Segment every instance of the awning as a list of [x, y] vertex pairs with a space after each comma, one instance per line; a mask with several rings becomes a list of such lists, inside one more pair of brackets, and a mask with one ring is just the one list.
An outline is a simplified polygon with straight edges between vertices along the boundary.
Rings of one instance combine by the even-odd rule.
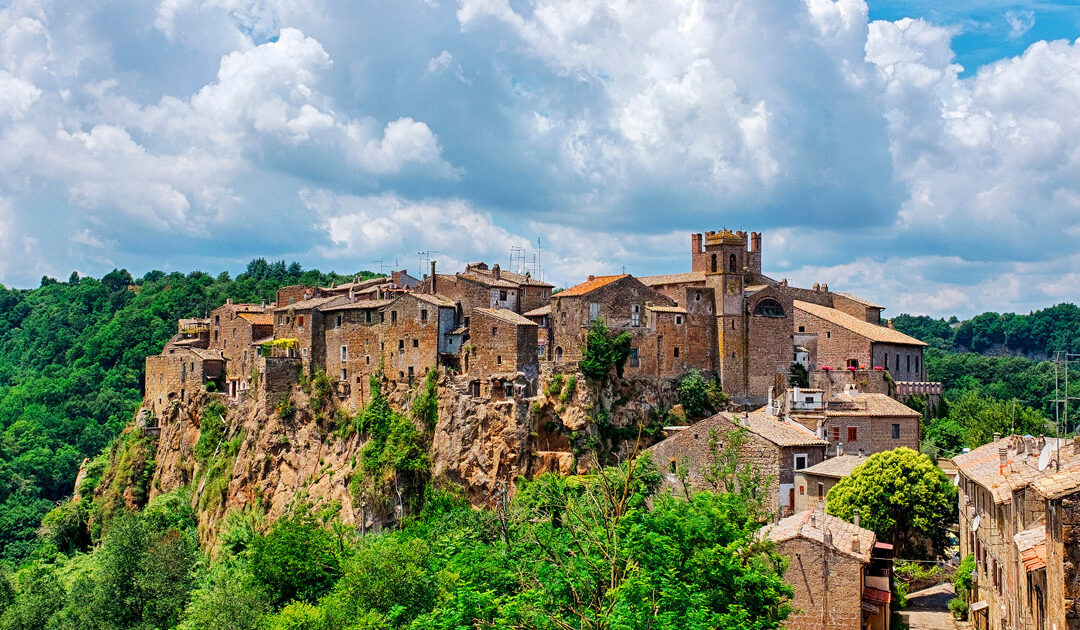
[[977, 612], [988, 608], [988, 603], [982, 600], [981, 600], [971, 605], [970, 610], [973, 612]]

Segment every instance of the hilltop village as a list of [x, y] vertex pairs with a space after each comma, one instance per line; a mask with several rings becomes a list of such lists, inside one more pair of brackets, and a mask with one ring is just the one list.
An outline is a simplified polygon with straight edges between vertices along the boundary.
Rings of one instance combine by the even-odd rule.
[[[920, 414], [899, 402], [916, 393], [933, 402], [942, 393], [940, 384], [926, 382], [922, 342], [892, 329], [880, 315], [884, 307], [819, 283], [803, 289], [762, 274], [762, 234], [726, 231], [689, 235], [689, 270], [683, 273], [638, 277], [626, 274], [591, 277], [563, 291], [539, 279], [480, 262], [452, 274], [441, 273], [434, 262], [422, 279], [397, 270], [389, 276], [325, 287], [293, 286], [280, 289], [273, 304], [222, 304], [205, 318], [180, 320], [177, 333], [158, 356], [147, 357], [142, 423], [149, 431], [167, 432], [178, 407], [210, 391], [231, 406], [253, 403], [267, 414], [294, 390], [301, 375], [327, 374], [337, 405], [360, 410], [371, 400], [373, 375], [381, 391], [404, 392], [403, 401], [433, 369], [454, 403], [440, 406], [457, 411], [436, 428], [434, 452], [449, 445], [472, 458], [477, 473], [456, 475], [471, 497], [487, 497], [498, 480], [550, 470], [568, 474], [582, 468], [566, 438], [551, 432], [552, 422], [522, 410], [537, 410], [554, 375], [576, 374], [590, 328], [598, 320], [631, 340], [622, 380], [656, 392], [695, 369], [720, 383], [730, 409], [695, 424], [668, 426], [649, 451], [672, 487], [683, 478], [700, 485], [710, 436], [743, 430], [749, 442], [740, 455], [764, 473], [777, 521], [766, 533], [792, 558], [830, 552], [846, 577], [839, 588], [836, 573], [817, 565], [801, 567], [807, 579], [796, 585], [796, 612], [788, 627], [815, 628], [828, 616], [832, 627], [888, 627], [890, 546], [876, 541], [872, 532], [823, 513], [826, 491], [871, 454], [900, 447], [920, 448]], [[492, 409], [526, 422], [490, 445]], [[275, 471], [278, 489], [299, 483], [299, 472], [288, 478]], [[370, 512], [352, 515], [346, 505], [346, 515], [368, 526]], [[650, 396], [640, 407], [641, 414], [658, 401]], [[804, 382], [793, 382], [793, 371], [803, 372]], [[837, 594], [824, 600], [816, 595], [827, 590]], [[569, 402], [580, 410], [594, 404]]]

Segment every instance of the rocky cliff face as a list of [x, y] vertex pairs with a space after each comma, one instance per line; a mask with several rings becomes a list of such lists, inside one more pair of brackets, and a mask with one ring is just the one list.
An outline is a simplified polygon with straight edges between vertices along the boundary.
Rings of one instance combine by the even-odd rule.
[[[126, 491], [125, 500], [130, 506], [184, 486], [189, 487], [200, 518], [200, 533], [205, 543], [213, 541], [229, 511], [253, 509], [273, 522], [299, 500], [336, 512], [342, 523], [375, 530], [397, 519], [393, 501], [366, 501], [349, 490], [365, 444], [362, 434], [341, 430], [338, 418], [350, 418], [354, 410], [336, 410], [318, 415], [312, 408], [311, 397], [295, 386], [274, 408], [255, 397], [236, 403], [219, 394], [203, 393], [184, 402], [174, 402], [160, 419], [158, 428], [133, 429], [160, 436], [147, 442], [153, 445], [153, 472], [145, 499]], [[427, 432], [432, 480], [459, 485], [472, 505], [491, 505], [504, 482], [512, 493], [513, 480], [551, 471], [569, 475], [596, 462], [584, 454], [597, 451], [616, 457], [637, 440], [640, 424], [646, 445], [667, 416], [655, 410], [670, 410], [676, 403], [671, 384], [618, 380], [601, 385], [587, 385], [580, 376], [542, 375], [542, 394], [532, 398], [497, 401], [474, 399], [456, 386], [452, 378], [441, 374], [438, 383], [438, 418], [434, 431]], [[416, 393], [401, 386], [386, 393], [393, 407], [407, 412]], [[213, 440], [199, 440], [215, 424]], [[123, 464], [110, 461], [110, 468]]]

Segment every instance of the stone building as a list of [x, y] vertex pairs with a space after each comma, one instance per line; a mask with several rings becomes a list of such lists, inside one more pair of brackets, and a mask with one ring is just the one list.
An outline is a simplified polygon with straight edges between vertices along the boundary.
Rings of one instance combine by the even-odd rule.
[[888, 370], [894, 381], [925, 381], [925, 371], [923, 361], [924, 342], [887, 327], [878, 325], [853, 316], [847, 312], [813, 303], [797, 300], [795, 304], [795, 322], [798, 334], [813, 334], [817, 336], [817, 348], [816, 365], [812, 369], [822, 366], [832, 367], [838, 370], [853, 367], [857, 369], [878, 366]]
[[211, 311], [209, 348], [220, 352], [226, 362], [226, 370], [224, 391], [233, 398], [247, 391], [259, 352], [259, 344], [272, 339], [274, 334], [273, 313], [269, 306], [257, 304], [240, 304], [227, 300], [226, 304]]
[[324, 334], [326, 353], [324, 360], [324, 369], [331, 378], [335, 378], [335, 389], [339, 397], [351, 401], [355, 407], [364, 406], [370, 394], [369, 378], [382, 366], [384, 338], [380, 331], [384, 320], [384, 309], [395, 301], [384, 299], [380, 300], [361, 300], [343, 303], [335, 303], [321, 307], [320, 311], [326, 322]]
[[804, 400], [789, 406], [787, 413], [791, 419], [798, 422], [829, 442], [829, 452], [834, 454], [841, 445], [848, 454], [862, 453], [869, 454], [905, 447], [918, 451], [920, 446], [920, 426], [921, 414], [887, 395], [879, 393], [864, 393], [851, 389], [825, 398], [822, 391], [817, 389], [794, 389], [789, 392], [789, 399], [794, 396]]
[[[301, 358], [302, 370], [310, 374], [319, 369], [325, 369], [325, 358], [326, 354], [324, 320], [321, 308], [350, 303], [347, 296], [322, 295], [280, 305], [274, 309], [274, 340], [279, 341], [291, 341], [284, 351], [287, 357]], [[279, 302], [282, 295], [279, 291]]]
[[539, 372], [537, 360], [537, 323], [507, 309], [474, 308], [472, 312], [470, 331], [471, 348], [468, 356], [463, 359], [469, 384], [469, 388], [473, 395], [486, 398], [511, 398], [515, 396], [528, 396], [536, 394], [531, 385], [536, 383]]
[[206, 389], [207, 383], [213, 382], [216, 388], [221, 388], [225, 362], [220, 352], [196, 347], [174, 346], [167, 345], [160, 355], [148, 356], [145, 361], [145, 402], [149, 407], [151, 415], [158, 417], [173, 400], [185, 401], [190, 397]]
[[436, 273], [434, 261], [430, 273], [417, 288], [419, 292], [441, 295], [460, 306], [463, 325], [468, 326], [473, 308], [505, 309], [521, 314], [548, 304], [554, 286], [531, 277], [530, 273], [520, 274], [503, 270], [498, 263], [490, 267], [484, 262], [466, 264], [466, 270], [452, 275]]
[[827, 503], [826, 498], [828, 493], [840, 480], [849, 475], [859, 466], [866, 462], [866, 455], [847, 455], [841, 447], [841, 454], [827, 459], [817, 464], [795, 472], [794, 486], [795, 484], [794, 507], [795, 512], [802, 512], [808, 509], [825, 508]]
[[761, 529], [760, 536], [775, 543], [777, 552], [787, 557], [789, 562], [785, 579], [796, 591], [791, 603], [795, 610], [784, 624], [790, 630], [847, 630], [860, 629], [887, 630], [889, 626], [889, 605], [891, 598], [888, 575], [892, 562], [880, 552], [873, 532], [815, 509], [799, 512]]
[[[688, 483], [696, 487], [712, 489], [705, 475], [713, 461], [714, 452], [722, 451], [725, 444], [730, 445], [733, 434], [740, 431], [747, 438], [738, 455], [741, 461], [752, 464], [756, 471], [767, 478], [767, 504], [781, 514], [791, 514], [794, 504], [794, 477], [796, 472], [824, 461], [826, 443], [799, 424], [783, 420], [762, 411], [742, 414], [720, 413], [690, 426], [678, 428], [674, 434], [648, 449], [655, 463], [665, 474], [665, 484], [671, 486], [679, 484], [680, 471], [686, 474]], [[718, 443], [709, 446], [715, 434]]]
[[1047, 630], [1080, 627], [1074, 596], [1080, 592], [1080, 577], [1076, 573], [1077, 537], [1074, 480], [1080, 476], [1080, 445], [1071, 440], [1009, 436], [954, 457], [959, 495], [959, 526], [961, 555], [974, 554], [976, 567], [969, 603], [974, 626], [982, 630], [998, 629]]
[[595, 320], [603, 320], [611, 331], [631, 333], [632, 349], [626, 368], [628, 373], [642, 372], [648, 374], [655, 373], [654, 358], [640, 351], [647, 329], [646, 306], [674, 306], [674, 301], [653, 291], [629, 274], [604, 276], [591, 276], [584, 282], [559, 293], [553, 298], [551, 313], [553, 329], [553, 359], [556, 363], [581, 361], [588, 331]]

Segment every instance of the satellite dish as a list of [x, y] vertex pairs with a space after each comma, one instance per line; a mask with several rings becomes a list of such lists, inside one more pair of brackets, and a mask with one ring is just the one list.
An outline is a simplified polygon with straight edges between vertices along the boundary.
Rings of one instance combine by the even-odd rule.
[[953, 483], [954, 487], [958, 487], [959, 480], [960, 476], [959, 474], [956, 474], [953, 479]]
[[972, 532], [977, 531], [978, 528], [980, 523], [980, 516], [976, 516], [973, 521], [972, 524]]
[[1048, 442], [1040, 455], [1038, 465], [1038, 470], [1041, 471], [1045, 470], [1049, 464], [1053, 453], [1058, 447], [1057, 441], [1053, 442]]

